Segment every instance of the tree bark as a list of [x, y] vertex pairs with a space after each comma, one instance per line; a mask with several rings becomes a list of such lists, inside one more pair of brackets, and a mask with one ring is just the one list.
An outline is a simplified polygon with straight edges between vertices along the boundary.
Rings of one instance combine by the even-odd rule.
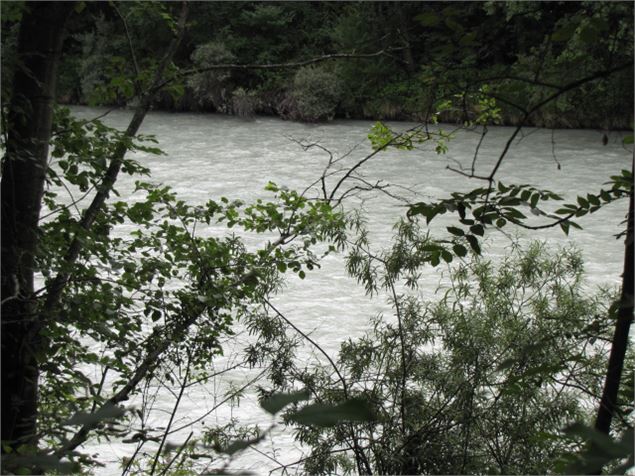
[[37, 416], [38, 350], [37, 335], [30, 339], [24, 339], [37, 324], [34, 291], [34, 258], [38, 244], [38, 224], [46, 172], [56, 86], [56, 74], [62, 47], [65, 23], [73, 8], [73, 2], [28, 2], [21, 24], [17, 49], [19, 61], [14, 77], [11, 101], [8, 114], [8, 137], [2, 167], [1, 191], [2, 207], [1, 226], [2, 366], [2, 411], [1, 438], [4, 444], [12, 448], [25, 444], [37, 444], [36, 420]]
[[595, 429], [608, 435], [614, 414], [617, 409], [617, 399], [629, 337], [630, 327], [633, 321], [634, 264], [633, 231], [634, 221], [633, 212], [633, 191], [631, 191], [627, 221], [627, 229], [625, 245], [625, 254], [622, 281], [622, 288], [616, 324], [610, 353], [608, 366], [602, 396], [595, 423]]

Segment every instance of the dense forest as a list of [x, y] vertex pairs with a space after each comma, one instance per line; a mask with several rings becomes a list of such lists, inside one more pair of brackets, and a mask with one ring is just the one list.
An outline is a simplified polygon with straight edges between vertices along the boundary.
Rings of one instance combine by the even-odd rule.
[[[629, 160], [633, 142], [633, 2], [2, 2], [2, 474], [90, 474], [105, 462], [84, 448], [92, 441], [121, 442], [132, 450], [108, 472], [155, 475], [226, 474], [232, 461], [248, 449], [276, 462], [258, 446], [283, 431], [303, 448], [303, 458], [277, 467], [277, 473], [330, 474], [622, 474], [633, 468], [634, 385], [635, 357], [630, 330], [633, 319], [633, 169], [607, 170], [602, 189], [558, 191], [527, 183], [503, 183], [497, 173], [526, 126], [598, 129], [605, 147], [613, 130]], [[368, 130], [368, 154], [349, 163], [319, 143], [297, 143], [306, 150], [319, 149], [330, 157], [321, 175], [303, 191], [268, 182], [268, 197], [248, 203], [231, 197], [209, 197], [205, 204], [184, 202], [170, 187], [151, 181], [153, 158], [162, 156], [162, 138], [139, 133], [151, 110], [213, 112], [249, 118], [264, 114], [307, 123], [349, 118], [377, 120]], [[385, 296], [392, 315], [369, 317], [369, 331], [360, 338], [346, 340], [333, 356], [275, 305], [289, 278], [303, 280], [331, 255], [342, 256], [346, 273], [371, 297]], [[362, 192], [395, 198], [386, 184], [368, 182], [360, 171], [372, 161], [393, 150], [443, 155], [453, 147], [454, 134], [443, 122], [481, 137], [464, 166], [446, 166], [467, 184], [426, 199], [399, 202], [392, 241], [373, 247], [363, 209], [348, 206], [352, 197]], [[624, 259], [619, 288], [594, 290], [585, 285], [583, 259], [576, 249], [514, 244], [505, 257], [489, 257], [485, 238], [496, 231], [523, 230], [538, 238], [545, 229], [568, 231], [585, 226], [581, 219], [610, 205], [621, 207], [626, 217], [618, 226]], [[223, 424], [202, 420], [175, 429], [174, 417], [184, 397], [218, 376], [214, 363], [230, 352], [225, 345], [240, 328], [252, 338], [230, 368], [258, 378], [212, 398], [233, 406], [246, 391], [256, 395], [267, 420], [250, 426], [233, 417]], [[453, 286], [434, 302], [425, 302], [415, 293], [424, 272], [446, 266]], [[480, 163], [479, 149], [491, 126], [512, 125], [491, 167]], [[169, 395], [172, 408], [160, 408], [166, 421], [151, 423], [152, 393], [157, 388]], [[128, 109], [131, 118], [126, 128], [116, 129], [100, 119], [118, 107]], [[105, 106], [92, 119], [78, 119], [69, 105]], [[134, 198], [118, 193], [123, 175], [135, 179]], [[298, 352], [306, 345], [320, 358], [308, 366]], [[411, 120], [406, 130], [395, 130], [383, 120]]]
[[[267, 114], [307, 121], [325, 120], [333, 117], [422, 120], [431, 104], [486, 84], [508, 100], [500, 104], [502, 124], [515, 124], [520, 120], [519, 107], [526, 107], [533, 98], [598, 69], [622, 63], [632, 57], [632, 5], [628, 2], [511, 2], [422, 3], [416, 2], [194, 2], [191, 6], [191, 20], [174, 58], [174, 65], [182, 70], [203, 69], [217, 64], [264, 65], [300, 62], [325, 55], [349, 54], [347, 61], [332, 61], [285, 68], [248, 68], [216, 69], [190, 77], [179, 86], [178, 94], [163, 93], [153, 102], [156, 108], [181, 111], [213, 111], [244, 116]], [[69, 19], [57, 91], [59, 102], [73, 104], [131, 105], [134, 64], [128, 52], [130, 42], [135, 46], [137, 67], [146, 68], [157, 50], [169, 39], [170, 29], [156, 27], [164, 22], [171, 7], [156, 8], [125, 2], [115, 8], [104, 2], [88, 2], [81, 14]], [[630, 127], [633, 86], [631, 72], [627, 70], [554, 101], [530, 118], [528, 125], [614, 129]], [[3, 85], [11, 84], [11, 47], [15, 44], [17, 25], [9, 20], [3, 26]], [[469, 102], [440, 115], [441, 121], [463, 121], [475, 106]]]

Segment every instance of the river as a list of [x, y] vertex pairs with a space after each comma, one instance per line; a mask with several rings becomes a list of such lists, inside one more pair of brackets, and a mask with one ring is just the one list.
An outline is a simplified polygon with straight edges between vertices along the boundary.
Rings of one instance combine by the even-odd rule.
[[[181, 199], [197, 204], [224, 196], [250, 201], [271, 196], [263, 188], [269, 180], [292, 189], [303, 189], [319, 177], [328, 160], [328, 154], [316, 147], [305, 152], [296, 141], [316, 142], [339, 157], [353, 150], [341, 163], [350, 166], [371, 152], [367, 136], [373, 123], [366, 121], [335, 121], [327, 124], [309, 125], [262, 117], [249, 121], [220, 115], [150, 112], [140, 132], [155, 135], [166, 155], [157, 157], [136, 153], [134, 158], [152, 169], [152, 182], [170, 185]], [[630, 167], [633, 150], [623, 147], [621, 134], [611, 134], [607, 145], [602, 145], [602, 132], [591, 130], [546, 130], [529, 128], [514, 142], [497, 175], [504, 183], [527, 183], [557, 192], [572, 200], [578, 191], [586, 193], [599, 190], [608, 177]], [[334, 255], [325, 258], [321, 269], [309, 273], [304, 281], [290, 276], [285, 291], [274, 300], [284, 314], [334, 357], [342, 340], [359, 336], [368, 329], [368, 318], [381, 312], [391, 315], [383, 297], [368, 298], [361, 287], [344, 273], [342, 256]], [[450, 170], [446, 166], [470, 165], [480, 134], [461, 130], [449, 143], [447, 154], [438, 155], [428, 146], [412, 151], [392, 150], [376, 155], [360, 169], [368, 182], [382, 181], [401, 186], [394, 191], [412, 200], [445, 197], [452, 191], [464, 191], [481, 185]], [[623, 255], [623, 242], [614, 238], [626, 213], [626, 201], [619, 201], [579, 220], [584, 230], [573, 230], [568, 238], [557, 228], [530, 235], [513, 229], [520, 240], [538, 237], [553, 246], [574, 242], [583, 252], [590, 286], [619, 284]], [[247, 450], [228, 465], [228, 471], [246, 470], [263, 475], [278, 465], [274, 459], [288, 464], [301, 456], [302, 448], [295, 444], [290, 431], [277, 430], [254, 450]], [[255, 374], [243, 371], [227, 373], [187, 394], [176, 417], [177, 427], [186, 424], [213, 409], [230, 385], [241, 385]], [[364, 199], [372, 240], [377, 248], [388, 244], [393, 233], [392, 224], [406, 212], [403, 205], [381, 193]], [[268, 425], [272, 419], [258, 408], [254, 392], [247, 391], [238, 408], [222, 406], [205, 417], [206, 425], [224, 424], [231, 416], [239, 416], [242, 423]], [[119, 459], [134, 452], [135, 445], [104, 441], [87, 443], [82, 450], [97, 455], [106, 467], [94, 469], [96, 474], [120, 474]], [[491, 127], [479, 151], [477, 172], [487, 175], [514, 129], [505, 127]], [[419, 291], [423, 298], [432, 300], [445, 272], [441, 268], [422, 277]], [[160, 391], [155, 402], [156, 425], [166, 422], [175, 398], [169, 392]], [[493, 231], [487, 238], [487, 253], [495, 258], [501, 256], [510, 242], [510, 237]], [[102, 121], [123, 130], [132, 114], [128, 111], [112, 111]], [[133, 180], [122, 176], [117, 186], [122, 198], [132, 200]], [[73, 113], [82, 118], [92, 118], [105, 111], [76, 106]], [[170, 443], [181, 444], [189, 433], [188, 429], [170, 436]], [[442, 233], [451, 218], [442, 216], [431, 232]], [[221, 368], [231, 362], [225, 357], [214, 364]], [[405, 129], [415, 124], [393, 123], [394, 128]], [[114, 232], [126, 235], [131, 229], [121, 226]], [[247, 242], [255, 243], [262, 239], [247, 236]], [[349, 201], [349, 207], [360, 205], [361, 200]], [[241, 339], [235, 339], [231, 345], [241, 346]]]

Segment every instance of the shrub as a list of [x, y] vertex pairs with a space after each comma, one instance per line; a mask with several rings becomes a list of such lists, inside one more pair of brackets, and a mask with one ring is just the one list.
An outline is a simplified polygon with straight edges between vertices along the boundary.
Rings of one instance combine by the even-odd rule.
[[[569, 423], [591, 419], [586, 410], [591, 395], [599, 395], [601, 386], [600, 370], [605, 364], [603, 337], [608, 336], [608, 304], [612, 296], [607, 291], [593, 297], [583, 292], [582, 265], [579, 253], [566, 249], [549, 252], [543, 244], [535, 244], [525, 251], [515, 250], [497, 266], [482, 258], [454, 268], [450, 287], [441, 302], [427, 304], [414, 295], [393, 295], [394, 318], [379, 316], [374, 319], [372, 329], [365, 337], [342, 344], [338, 366], [351, 396], [373, 404], [377, 422], [327, 428], [300, 426], [297, 438], [313, 448], [304, 468], [314, 474], [330, 474], [342, 448], [364, 447], [349, 454], [355, 464], [381, 474], [544, 474], [560, 470], [559, 461], [576, 446], [562, 437], [562, 429]], [[333, 380], [331, 368], [301, 372], [297, 382], [317, 392], [319, 402], [341, 397], [341, 382]]]
[[[188, 81], [188, 86], [193, 90], [194, 96], [200, 107], [206, 108], [211, 107], [220, 112], [229, 112], [232, 105], [231, 88], [229, 81], [231, 75], [229, 72], [220, 70], [200, 73], [192, 76]], [[235, 57], [222, 43], [216, 42], [209, 42], [196, 48], [191, 58], [194, 64], [198, 68], [205, 68], [217, 64], [228, 63], [234, 61]]]
[[320, 66], [311, 66], [299, 69], [294, 77], [292, 90], [281, 106], [281, 115], [294, 119], [311, 122], [330, 120], [334, 117], [336, 108], [341, 98], [342, 91], [341, 82], [335, 74]]

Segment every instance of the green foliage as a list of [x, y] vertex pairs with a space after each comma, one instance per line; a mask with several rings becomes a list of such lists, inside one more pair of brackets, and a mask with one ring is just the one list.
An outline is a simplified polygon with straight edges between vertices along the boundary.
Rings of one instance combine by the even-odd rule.
[[305, 406], [294, 412], [287, 415], [287, 420], [296, 424], [324, 428], [339, 426], [346, 422], [371, 422], [376, 420], [371, 405], [365, 400], [361, 398], [355, 398], [340, 403], [330, 404], [316, 403]]
[[116, 34], [117, 30], [116, 26], [101, 17], [96, 19], [94, 28], [90, 31], [78, 33], [75, 38], [81, 45], [81, 59], [77, 67], [78, 85], [83, 100], [89, 104], [96, 105], [117, 103], [131, 97], [130, 78], [134, 77], [134, 73], [130, 67], [130, 62], [125, 55], [125, 39]]
[[574, 423], [563, 430], [566, 437], [577, 442], [581, 441], [587, 443], [587, 448], [579, 454], [567, 454], [560, 463], [560, 467], [568, 474], [580, 474], [601, 473], [604, 466], [611, 465], [609, 474], [625, 474], [634, 466], [634, 435], [633, 428], [628, 428], [619, 439], [615, 440], [609, 436], [581, 423]]
[[[248, 365], [267, 364], [275, 393], [262, 400], [263, 409], [298, 427], [298, 439], [313, 448], [304, 469], [313, 475], [364, 468], [381, 473], [505, 473], [594, 470], [606, 464], [619, 471], [633, 437], [626, 424], [620, 423], [617, 438], [603, 438], [581, 424], [562, 431], [566, 423], [589, 420], [580, 391], [598, 396], [606, 332], [609, 294], [589, 298], [581, 292], [581, 260], [568, 249], [553, 255], [537, 244], [524, 253], [515, 250], [498, 267], [474, 256], [482, 254], [481, 238], [490, 230], [512, 224], [529, 228], [560, 226], [565, 233], [583, 216], [632, 193], [632, 173], [612, 176], [607, 188], [551, 210], [545, 202], [563, 200], [558, 194], [528, 185], [494, 184], [440, 200], [411, 204], [390, 248], [371, 257], [366, 232], [359, 230], [347, 258], [347, 270], [371, 294], [390, 291], [397, 322], [376, 318], [369, 336], [342, 345], [335, 382], [329, 368], [296, 368], [296, 340], [288, 338], [282, 317], [267, 312], [268, 297], [280, 290], [285, 272], [304, 279], [325, 254], [346, 247], [348, 218], [326, 201], [312, 201], [297, 192], [267, 184], [273, 198], [248, 204], [223, 197], [195, 207], [182, 201], [168, 188], [138, 180], [132, 199], [107, 201], [91, 227], [82, 226], [81, 201], [104, 188], [104, 178], [122, 151], [161, 154], [153, 137], [130, 138], [98, 121], [81, 122], [61, 108], [56, 111], [44, 204], [50, 211], [42, 220], [36, 267], [48, 287], [60, 276], [70, 276], [60, 302], [43, 326], [38, 360], [42, 362], [39, 419], [43, 451], [60, 447], [80, 425], [94, 425], [97, 437], [126, 437], [137, 415], [106, 403], [109, 393], [126, 387], [152, 349], [165, 348], [148, 366], [145, 378], [175, 383], [173, 369], [192, 369], [203, 379], [239, 319], [256, 338], [246, 351]], [[168, 89], [173, 106], [181, 95], [186, 106], [250, 116], [262, 110], [309, 122], [332, 119], [337, 112], [357, 117], [422, 119], [428, 123], [451, 120], [469, 128], [501, 123], [589, 125], [610, 129], [632, 119], [632, 71], [625, 70], [572, 89], [530, 116], [525, 112], [571, 81], [632, 60], [632, 4], [622, 3], [537, 4], [489, 3], [461, 5], [398, 3], [355, 4], [251, 3], [236, 4], [199, 3], [189, 40], [167, 72], [169, 80], [190, 65], [199, 70], [184, 84], [175, 81]], [[63, 98], [98, 104], [130, 104], [147, 88], [157, 66], [156, 53], [175, 34], [174, 3], [115, 3], [108, 15], [89, 2], [78, 2], [71, 40], [66, 47], [60, 83]], [[133, 470], [185, 474], [199, 447], [229, 456], [263, 440], [268, 431], [231, 424], [210, 430], [200, 439], [129, 464]], [[398, 134], [379, 121], [368, 134], [373, 149], [409, 149], [431, 140], [437, 153], [446, 153], [451, 133], [419, 127]], [[301, 60], [331, 52], [374, 52], [384, 49], [383, 56], [303, 67], [298, 70], [203, 71], [219, 63], [270, 63]], [[11, 72], [20, 66], [14, 52], [23, 2], [2, 3], [3, 127]], [[441, 301], [431, 305], [398, 290], [416, 288], [422, 268], [453, 263], [452, 286]], [[66, 473], [95, 462], [80, 453], [67, 454], [68, 462], [26, 446], [8, 457], [11, 463]], [[459, 216], [443, 238], [431, 238], [425, 226], [444, 212]], [[252, 250], [231, 231], [276, 234], [278, 238]], [[126, 157], [115, 165], [131, 176], [149, 175], [149, 169]], [[632, 379], [620, 391], [620, 417], [632, 414]], [[72, 239], [82, 244], [77, 262], [70, 265], [64, 253]], [[209, 237], [195, 233], [199, 225], [228, 228], [225, 235]], [[111, 233], [120, 224], [131, 230], [124, 238]], [[88, 367], [102, 370], [101, 382], [89, 377]], [[288, 393], [299, 386], [307, 392]]]
[[381, 122], [376, 122], [372, 127], [368, 137], [371, 143], [373, 150], [382, 150], [391, 147], [402, 150], [410, 150], [414, 149], [416, 144], [422, 144], [430, 141], [434, 143], [436, 154], [444, 154], [447, 150], [447, 142], [452, 139], [452, 134], [440, 129], [433, 131], [421, 126], [416, 127], [403, 132], [395, 132]]
[[336, 75], [323, 66], [309, 66], [298, 69], [295, 75], [291, 91], [286, 103], [283, 107], [284, 114], [292, 118], [310, 122], [332, 119], [342, 94], [341, 84]]
[[[230, 71], [210, 71], [195, 74], [188, 79], [188, 86], [193, 89], [194, 96], [199, 105], [203, 107], [207, 106], [213, 106], [216, 110], [227, 112], [231, 104], [230, 91], [228, 81], [230, 78]], [[236, 58], [226, 47], [224, 44], [217, 42], [211, 42], [203, 45], [199, 45], [192, 55], [192, 60], [196, 68], [203, 68], [218, 64], [225, 64], [234, 62]]]
[[307, 400], [310, 396], [307, 392], [303, 391], [287, 393], [276, 393], [269, 396], [265, 399], [261, 401], [261, 407], [267, 411], [268, 413], [275, 414], [282, 410], [285, 407], [290, 404], [299, 402], [303, 400]]
[[[138, 180], [132, 199], [108, 201], [91, 228], [81, 227], [78, 201], [103, 186], [103, 179], [120, 149], [156, 154], [161, 150], [144, 144], [154, 138], [141, 136], [132, 140], [97, 121], [78, 121], [62, 108], [56, 114], [52, 147], [52, 162], [46, 177], [53, 188], [45, 192], [44, 203], [50, 211], [40, 227], [40, 244], [35, 264], [48, 285], [62, 272], [71, 276], [53, 316], [42, 331], [44, 343], [41, 353], [40, 425], [44, 448], [55, 448], [66, 441], [77, 425], [96, 425], [96, 435], [125, 437], [130, 431], [128, 424], [137, 416], [131, 412], [119, 421], [104, 425], [100, 421], [121, 415], [115, 407], [102, 407], [107, 397], [128, 383], [147, 354], [164, 345], [165, 351], [149, 364], [147, 379], [158, 375], [166, 384], [175, 383], [173, 370], [186, 366], [202, 378], [210, 371], [209, 361], [222, 353], [222, 338], [232, 334], [233, 323], [240, 319], [255, 329], [260, 323], [260, 310], [265, 298], [279, 289], [285, 271], [302, 276], [319, 265], [320, 257], [312, 251], [319, 242], [329, 243], [326, 253], [344, 245], [347, 219], [326, 202], [310, 201], [296, 192], [269, 184], [268, 189], [275, 197], [270, 201], [258, 200], [250, 205], [226, 198], [194, 206], [181, 201], [169, 188]], [[251, 251], [233, 234], [210, 237], [197, 236], [196, 228], [202, 225], [224, 226], [254, 233], [276, 233], [280, 238]], [[251, 358], [262, 361], [281, 356], [282, 349], [272, 346], [252, 349]], [[63, 254], [72, 238], [83, 243], [77, 264], [69, 265]], [[133, 175], [147, 175], [150, 171], [129, 158], [121, 160], [121, 171]], [[98, 367], [113, 385], [110, 389], [86, 375], [86, 366]], [[117, 224], [130, 228], [125, 237], [110, 233]], [[70, 455], [71, 460], [91, 463], [87, 458]], [[64, 196], [64, 189], [75, 199], [71, 204]]]
[[[589, 298], [583, 290], [582, 263], [579, 253], [567, 248], [550, 252], [544, 244], [533, 243], [525, 252], [515, 247], [498, 266], [487, 260], [473, 259], [452, 269], [451, 285], [439, 303], [426, 303], [410, 294], [395, 294], [392, 304], [396, 319], [380, 315], [372, 321], [373, 328], [365, 337], [342, 344], [338, 365], [348, 387], [358, 397], [368, 401], [379, 420], [355, 424], [351, 433], [344, 428], [299, 427], [298, 439], [313, 450], [304, 467], [313, 474], [328, 474], [342, 467], [335, 455], [339, 448], [355, 448], [355, 437], [364, 443], [362, 451], [350, 451], [347, 456], [358, 464], [367, 461], [374, 472], [382, 474], [461, 474], [484, 473], [506, 474], [549, 473], [559, 466], [561, 454], [583, 446], [564, 440], [562, 429], [573, 420], [590, 418], [585, 406], [590, 395], [598, 395], [602, 384], [597, 372], [605, 365], [604, 346], [596, 337], [608, 335], [610, 323], [603, 319], [613, 295], [603, 292]], [[343, 393], [341, 383], [330, 378], [330, 367], [319, 371], [307, 370], [288, 378], [314, 390], [321, 400], [330, 401]], [[391, 262], [376, 257], [376, 274], [391, 275]], [[417, 254], [416, 249], [400, 248], [403, 255]], [[363, 279], [363, 269], [352, 274]], [[404, 255], [402, 263], [412, 259]]]
[[[394, 138], [392, 131], [388, 128], [381, 122], [376, 122], [372, 127], [368, 137], [374, 150], [378, 150], [383, 149], [389, 145], [393, 142]], [[405, 147], [409, 146], [406, 143]]]
[[[627, 198], [632, 192], [632, 172], [623, 169], [621, 175], [611, 176], [608, 184], [610, 188], [600, 190], [598, 194], [589, 193], [584, 196], [578, 196], [576, 203], [568, 203], [553, 211], [548, 212], [543, 208], [548, 200], [563, 201], [562, 196], [547, 190], [540, 190], [526, 184], [506, 186], [501, 181], [494, 187], [481, 187], [466, 193], [453, 192], [450, 198], [430, 203], [418, 202], [409, 207], [408, 216], [412, 221], [424, 216], [427, 225], [438, 215], [446, 213], [456, 213], [460, 224], [465, 227], [449, 226], [446, 230], [452, 235], [451, 242], [460, 250], [467, 244], [478, 254], [480, 254], [479, 238], [484, 236], [485, 230], [492, 228], [503, 228], [508, 222], [529, 229], [538, 229], [559, 226], [567, 235], [571, 227], [582, 228], [573, 220], [597, 211], [607, 204], [619, 199]], [[538, 224], [518, 209], [525, 206], [533, 216], [552, 220], [545, 225]], [[438, 258], [432, 264], [438, 264]]]
[[[221, 62], [259, 64], [301, 61], [331, 53], [374, 53], [385, 49], [386, 54], [366, 59], [348, 59], [322, 63], [337, 80], [336, 104], [317, 109], [303, 87], [289, 88], [296, 71], [275, 69], [208, 73], [193, 77], [177, 101], [164, 95], [156, 102], [163, 108], [214, 110], [232, 114], [233, 92], [241, 88], [254, 94], [254, 111], [311, 121], [341, 112], [342, 116], [378, 120], [402, 119], [453, 122], [470, 126], [487, 123], [517, 124], [527, 109], [566, 84], [596, 72], [633, 60], [633, 6], [627, 2], [556, 4], [472, 3], [461, 6], [436, 4], [375, 2], [372, 8], [349, 3], [315, 4], [299, 2], [268, 3], [244, 2], [237, 4], [212, 2], [192, 5], [192, 19], [184, 48], [178, 53], [175, 65], [185, 69]], [[135, 81], [144, 82], [133, 70], [127, 33], [142, 71], [153, 71], [154, 53], [168, 42], [175, 27], [174, 13], [178, 4], [132, 2], [115, 5], [121, 15], [86, 2], [73, 23], [73, 42], [66, 47], [61, 82], [61, 95], [66, 101], [124, 105], [131, 100], [131, 90]], [[633, 71], [627, 69], [573, 89], [527, 118], [526, 125], [578, 127], [627, 128], [632, 118]], [[20, 2], [8, 2], [3, 19], [3, 79], [10, 79], [13, 66], [11, 58]], [[433, 108], [434, 103], [447, 103], [447, 108]]]

